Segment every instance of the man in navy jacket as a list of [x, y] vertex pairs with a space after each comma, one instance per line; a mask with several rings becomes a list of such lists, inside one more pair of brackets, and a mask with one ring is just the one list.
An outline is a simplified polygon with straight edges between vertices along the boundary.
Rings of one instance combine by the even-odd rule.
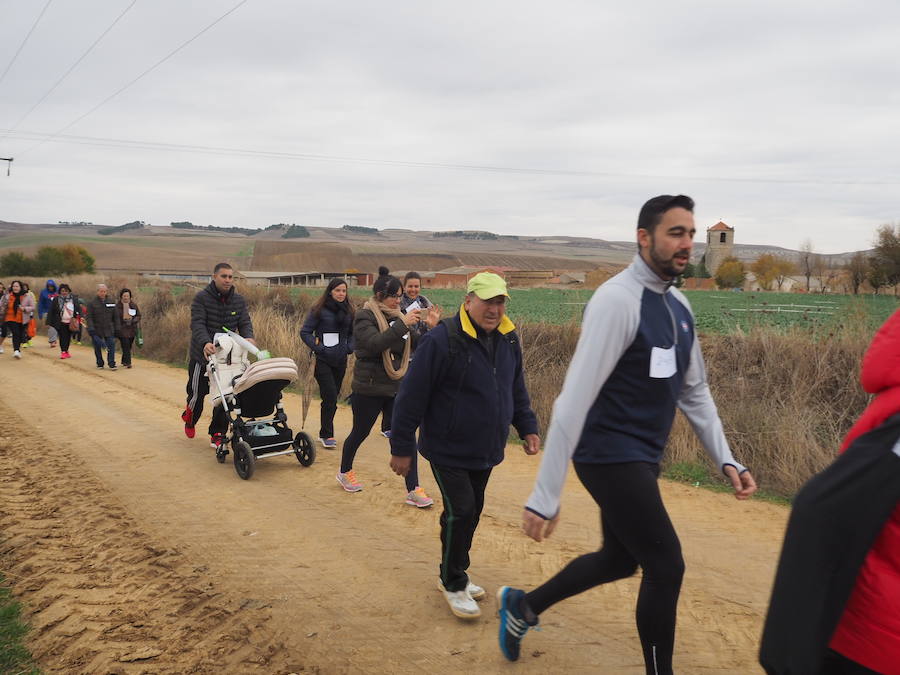
[[523, 439], [526, 454], [537, 454], [540, 443], [536, 421], [525, 384], [520, 343], [513, 324], [505, 314], [507, 291], [505, 281], [497, 275], [485, 272], [474, 276], [468, 284], [466, 300], [457, 315], [444, 320], [423, 337], [397, 395], [392, 422], [391, 467], [398, 475], [405, 475], [417, 450], [415, 431], [420, 428], [420, 453], [429, 460], [445, 506], [440, 518], [442, 550], [439, 584], [454, 615], [464, 619], [477, 619], [481, 612], [475, 600], [485, 597], [485, 590], [468, 580], [469, 552], [483, 506], [485, 489], [493, 467], [502, 461], [511, 423]]

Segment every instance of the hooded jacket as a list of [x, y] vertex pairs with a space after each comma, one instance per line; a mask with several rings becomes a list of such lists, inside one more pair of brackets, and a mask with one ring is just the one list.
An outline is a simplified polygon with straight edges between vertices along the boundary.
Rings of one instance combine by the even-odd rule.
[[462, 307], [457, 315], [443, 320], [423, 337], [400, 388], [395, 404], [391, 428], [391, 454], [399, 456], [411, 456], [417, 452], [415, 430], [420, 427], [421, 441], [420, 453], [428, 460], [438, 465], [473, 470], [489, 469], [503, 461], [511, 424], [522, 437], [538, 433], [538, 425], [525, 384], [521, 346], [514, 324], [506, 316], [490, 337], [491, 348]]
[[203, 353], [204, 344], [213, 342], [215, 333], [222, 333], [224, 326], [245, 338], [254, 338], [253, 327], [245, 300], [232, 286], [225, 295], [218, 291], [215, 282], [211, 281], [208, 286], [196, 294], [191, 305], [191, 332], [190, 359], [204, 363], [206, 359]]
[[[878, 672], [890, 675], [900, 675], [900, 503], [895, 508], [866, 557], [840, 621], [829, 646], [850, 659]], [[894, 313], [876, 334], [863, 360], [861, 372], [861, 382], [864, 390], [875, 397], [846, 436], [841, 448], [842, 454], [859, 437], [877, 428], [894, 415], [900, 413], [900, 311]]]
[[43, 290], [40, 293], [38, 301], [38, 318], [41, 319], [49, 312], [52, 300], [56, 297], [57, 291], [57, 285], [53, 279], [48, 279]]

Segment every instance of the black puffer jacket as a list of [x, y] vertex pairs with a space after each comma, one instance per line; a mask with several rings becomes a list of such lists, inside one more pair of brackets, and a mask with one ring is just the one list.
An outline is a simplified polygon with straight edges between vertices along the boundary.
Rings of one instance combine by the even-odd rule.
[[191, 335], [190, 356], [191, 360], [204, 361], [203, 349], [205, 344], [212, 342], [215, 334], [223, 332], [223, 326], [245, 338], [254, 338], [253, 329], [245, 299], [232, 288], [224, 295], [219, 292], [213, 281], [206, 288], [195, 295], [191, 307]]
[[356, 361], [353, 375], [352, 392], [368, 396], [381, 396], [392, 397], [396, 395], [400, 381], [391, 379], [383, 367], [382, 352], [386, 349], [390, 349], [393, 357], [394, 368], [399, 367], [405, 344], [404, 336], [410, 332], [402, 320], [388, 318], [389, 328], [385, 333], [380, 331], [374, 315], [371, 310], [364, 308], [356, 312], [353, 327]]
[[[349, 302], [339, 303], [331, 301], [324, 304], [317, 316], [312, 310], [308, 315], [300, 333], [302, 341], [315, 353], [317, 359], [334, 367], [341, 367], [346, 365], [347, 357], [354, 349], [352, 334], [353, 327], [349, 309]], [[339, 337], [337, 344], [327, 347], [323, 344], [325, 334], [335, 334]]]

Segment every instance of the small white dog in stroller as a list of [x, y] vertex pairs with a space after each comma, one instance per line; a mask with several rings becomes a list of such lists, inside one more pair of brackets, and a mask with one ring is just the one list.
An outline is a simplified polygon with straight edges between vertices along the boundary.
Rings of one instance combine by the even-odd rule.
[[[216, 333], [214, 340], [216, 353], [208, 358], [207, 371], [211, 384], [212, 406], [223, 406], [228, 422], [228, 430], [222, 443], [216, 447], [216, 459], [223, 464], [228, 453], [227, 444], [230, 438], [235, 470], [242, 479], [248, 479], [254, 474], [255, 460], [293, 453], [303, 467], [311, 465], [315, 458], [315, 449], [309, 436], [302, 431], [295, 436], [288, 425], [282, 402], [282, 390], [299, 378], [296, 364], [291, 358], [272, 358], [236, 334], [230, 333]], [[250, 364], [248, 353], [254, 354], [260, 359]]]

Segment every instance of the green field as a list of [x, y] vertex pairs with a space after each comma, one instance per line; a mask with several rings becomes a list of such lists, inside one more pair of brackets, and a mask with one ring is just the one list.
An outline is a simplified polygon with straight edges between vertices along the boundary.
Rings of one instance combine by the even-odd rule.
[[[758, 293], [689, 291], [685, 293], [694, 309], [698, 330], [702, 332], [730, 332], [737, 329], [745, 331], [757, 326], [825, 328], [831, 329], [862, 322], [872, 329], [876, 328], [898, 308], [898, 300], [893, 296], [814, 295], [782, 293]], [[507, 313], [515, 320], [533, 321], [538, 320], [557, 324], [580, 320], [584, 307], [593, 292], [588, 290], [548, 289], [512, 289]], [[442, 289], [428, 289], [425, 294], [434, 302], [448, 309], [460, 301], [461, 291]]]
[[[832, 332], [850, 326], [876, 330], [900, 305], [900, 300], [894, 296], [770, 293], [755, 293], [720, 291], [686, 291], [694, 312], [698, 331], [708, 333], [727, 333], [737, 330], [746, 331], [762, 326], [786, 329], [795, 327]], [[585, 306], [594, 292], [590, 290], [534, 288], [536, 289], [511, 289], [507, 312], [514, 321], [534, 322], [539, 321], [556, 324], [580, 323]], [[424, 295], [445, 310], [445, 315], [455, 312], [465, 295], [462, 289], [425, 289]], [[306, 295], [312, 300], [322, 292], [293, 287], [289, 291], [292, 296]], [[359, 299], [365, 298], [368, 290], [353, 288], [350, 295]], [[173, 294], [183, 292], [183, 287], [173, 287]]]

